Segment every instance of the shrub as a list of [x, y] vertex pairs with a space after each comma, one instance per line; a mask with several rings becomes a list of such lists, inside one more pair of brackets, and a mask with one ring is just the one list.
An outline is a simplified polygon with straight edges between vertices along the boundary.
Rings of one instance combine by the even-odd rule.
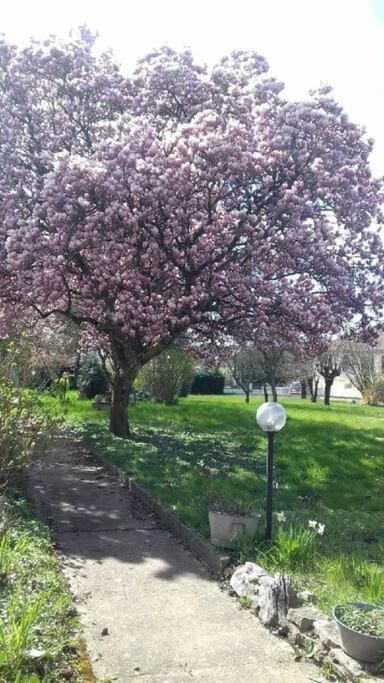
[[370, 386], [366, 388], [365, 392], [363, 394], [363, 399], [366, 404], [373, 406], [378, 405], [384, 403], [384, 377], [377, 375], [372, 382]]
[[212, 373], [200, 374], [196, 375], [194, 379], [193, 383], [191, 387], [191, 394], [218, 395], [223, 394], [224, 390], [225, 378], [221, 373], [217, 372]]
[[79, 370], [78, 385], [80, 395], [90, 399], [94, 398], [98, 394], [103, 395], [107, 393], [109, 386], [108, 379], [98, 360], [94, 354], [90, 352], [84, 359]]
[[52, 432], [55, 422], [52, 417], [43, 408], [37, 396], [32, 392], [14, 386], [11, 376], [10, 369], [12, 365], [8, 365], [4, 358], [0, 363], [0, 450], [1, 454], [0, 477], [0, 492], [4, 491], [6, 487], [19, 477], [27, 465], [30, 457], [41, 446], [43, 441]]
[[129, 400], [129, 406], [134, 406], [136, 403], [141, 402], [148, 402], [153, 401], [152, 395], [143, 390], [139, 389], [134, 389], [134, 391], [130, 393]]
[[175, 403], [183, 390], [184, 395], [188, 392], [188, 388], [191, 385], [195, 369], [195, 362], [191, 355], [178, 346], [175, 345], [170, 347], [144, 367], [141, 373], [140, 382], [143, 389], [151, 394], [157, 402], [165, 402], [168, 406]]

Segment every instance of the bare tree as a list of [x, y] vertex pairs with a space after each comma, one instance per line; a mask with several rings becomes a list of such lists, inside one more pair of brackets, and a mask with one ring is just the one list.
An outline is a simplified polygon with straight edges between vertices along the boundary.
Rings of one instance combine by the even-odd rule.
[[324, 393], [324, 404], [329, 406], [332, 386], [336, 377], [340, 375], [343, 369], [345, 363], [346, 351], [345, 342], [340, 340], [332, 343], [320, 356], [316, 364], [316, 368], [318, 372], [324, 379], [325, 384]]
[[246, 347], [238, 350], [228, 359], [227, 364], [230, 373], [233, 379], [244, 392], [246, 403], [249, 403], [249, 397], [252, 383], [260, 380], [259, 373], [260, 375], [259, 352], [255, 347]]
[[314, 356], [306, 355], [302, 353], [297, 355], [290, 355], [286, 367], [286, 374], [294, 379], [300, 380], [301, 392], [301, 398], [306, 400], [308, 391], [312, 401], [315, 397], [315, 402], [316, 402], [318, 382], [319, 378], [315, 366]]
[[273, 401], [277, 401], [277, 391], [276, 387], [277, 383], [283, 379], [286, 379], [288, 375], [287, 371], [288, 367], [287, 362], [287, 354], [283, 348], [276, 346], [271, 346], [268, 350], [259, 352], [259, 360], [260, 374], [263, 378], [264, 382], [270, 384]]
[[310, 394], [310, 398], [312, 403], [316, 403], [317, 402], [318, 392], [318, 388], [319, 384], [320, 376], [315, 367], [312, 373], [307, 379], [308, 386]]
[[288, 371], [289, 366], [288, 359], [288, 355], [282, 347], [276, 346], [272, 346], [266, 350], [260, 350], [255, 346], [250, 346], [241, 349], [232, 356], [228, 363], [229, 368], [233, 378], [243, 390], [245, 394], [245, 400], [249, 403], [250, 386], [251, 382], [259, 382], [263, 387], [265, 401], [268, 401], [268, 396], [267, 385], [270, 385], [273, 400], [277, 402], [277, 393], [276, 386], [279, 381], [292, 375]]

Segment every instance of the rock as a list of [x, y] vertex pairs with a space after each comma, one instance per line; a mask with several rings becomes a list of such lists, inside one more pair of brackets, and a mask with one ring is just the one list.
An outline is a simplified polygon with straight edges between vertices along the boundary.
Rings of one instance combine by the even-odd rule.
[[109, 635], [109, 631], [107, 627], [104, 627], [101, 632], [102, 637], [103, 636], [105, 636]]
[[294, 647], [296, 644], [296, 638], [298, 633], [300, 633], [298, 627], [291, 623], [289, 626], [288, 632], [287, 636], [289, 644]]
[[288, 575], [277, 574], [273, 577], [273, 581], [259, 588], [258, 598], [259, 610], [258, 616], [262, 624], [269, 627], [285, 626], [287, 622], [287, 613], [289, 608], [297, 603], [297, 594]]
[[316, 608], [312, 606], [307, 606], [294, 609], [290, 609], [288, 613], [288, 620], [296, 624], [301, 632], [304, 633], [312, 630], [315, 622], [319, 620], [324, 619], [324, 615]]
[[341, 672], [344, 677], [345, 678], [353, 683], [359, 683], [360, 679], [363, 679], [367, 677], [365, 669], [355, 660], [350, 657], [342, 650], [338, 648], [335, 648], [330, 651], [329, 655], [330, 659], [335, 666], [336, 671]]
[[245, 564], [237, 568], [231, 578], [230, 583], [231, 588], [239, 597], [243, 597], [247, 595], [251, 596], [256, 593], [261, 579], [271, 579], [270, 575], [262, 567], [251, 562], [246, 562]]
[[300, 604], [297, 593], [292, 580], [289, 575], [285, 575], [275, 574], [275, 580], [280, 576], [284, 579], [284, 583], [286, 596], [286, 612], [292, 608], [298, 608]]
[[318, 664], [322, 664], [327, 658], [329, 653], [329, 649], [325, 648], [321, 641], [317, 641], [315, 644], [313, 649], [311, 653], [311, 659]]
[[308, 654], [312, 652], [315, 645], [315, 640], [311, 637], [304, 633], [301, 633], [298, 627], [292, 623], [289, 624], [288, 637], [288, 641], [292, 647], [298, 647], [304, 650]]
[[330, 621], [324, 618], [318, 620], [314, 622], [313, 629], [315, 634], [323, 644], [326, 647], [330, 649], [333, 648], [337, 648], [341, 647], [339, 632], [337, 627], [334, 621]]

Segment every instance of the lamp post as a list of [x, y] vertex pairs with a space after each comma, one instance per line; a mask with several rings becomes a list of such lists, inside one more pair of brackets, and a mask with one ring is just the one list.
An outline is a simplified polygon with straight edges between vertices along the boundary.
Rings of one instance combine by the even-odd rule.
[[270, 541], [272, 534], [272, 503], [273, 481], [273, 441], [274, 433], [281, 430], [284, 426], [286, 421], [286, 411], [280, 404], [271, 401], [263, 404], [258, 408], [256, 415], [256, 420], [263, 431], [267, 433], [268, 439], [268, 447], [266, 471], [266, 478], [267, 482], [266, 487], [265, 529], [265, 539]]

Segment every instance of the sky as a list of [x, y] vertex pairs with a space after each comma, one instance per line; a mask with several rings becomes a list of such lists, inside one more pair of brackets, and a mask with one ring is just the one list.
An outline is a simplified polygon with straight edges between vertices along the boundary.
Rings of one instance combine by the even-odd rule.
[[43, 38], [50, 34], [65, 36], [72, 29], [85, 24], [99, 34], [102, 45], [110, 47], [126, 72], [132, 71], [137, 59], [152, 49], [166, 44], [176, 48], [191, 47], [197, 61], [211, 65], [234, 49], [253, 49], [264, 55], [270, 64], [272, 74], [286, 83], [286, 96], [292, 98], [305, 98], [309, 90], [327, 82], [333, 86], [335, 95], [353, 121], [363, 124], [375, 143], [371, 164], [375, 174], [384, 176], [384, 0], [65, 0], [0, 0], [0, 29], [12, 43], [25, 44], [30, 37]]

